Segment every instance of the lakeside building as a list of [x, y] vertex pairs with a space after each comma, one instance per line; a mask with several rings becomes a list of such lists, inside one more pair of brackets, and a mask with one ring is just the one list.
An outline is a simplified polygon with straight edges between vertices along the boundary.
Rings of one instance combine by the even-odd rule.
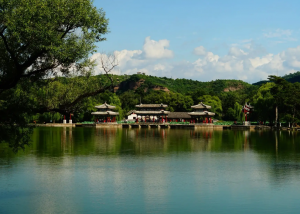
[[203, 104], [201, 101], [198, 105], [191, 106], [191, 107], [193, 110], [193, 112], [191, 112], [187, 113], [191, 116], [192, 120], [194, 120], [194, 123], [200, 123], [198, 122], [203, 121], [203, 123], [212, 123], [212, 116], [216, 115], [215, 114], [215, 113], [207, 111], [212, 108], [211, 107], [211, 106]]
[[192, 119], [192, 118], [189, 114], [189, 112], [170, 112], [168, 115], [168, 121], [173, 122], [193, 122]]
[[116, 122], [116, 116], [120, 113], [113, 111], [116, 107], [108, 104], [105, 102], [104, 104], [97, 106], [94, 107], [98, 109], [98, 111], [97, 112], [93, 112], [90, 114], [97, 116], [98, 120], [100, 119], [101, 122]]
[[191, 106], [194, 112], [172, 112], [164, 110], [169, 106], [163, 104], [144, 104], [136, 105], [136, 110], [131, 110], [127, 115], [127, 119], [130, 120], [146, 122], [156, 122], [160, 121], [169, 122], [176, 122], [205, 123], [213, 123], [212, 118], [215, 114], [215, 113], [208, 111], [212, 106], [206, 105], [201, 102], [197, 105]]
[[154, 122], [158, 120], [162, 120], [167, 121], [167, 116], [170, 112], [165, 110], [168, 106], [164, 104], [141, 104], [135, 106], [137, 110], [133, 110], [129, 112], [129, 116], [128, 117], [133, 114], [137, 115], [136, 120], [140, 119], [141, 121]]

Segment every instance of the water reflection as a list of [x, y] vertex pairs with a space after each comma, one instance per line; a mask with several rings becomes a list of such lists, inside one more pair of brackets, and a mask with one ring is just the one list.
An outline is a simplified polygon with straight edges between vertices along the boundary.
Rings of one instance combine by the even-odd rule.
[[193, 130], [177, 129], [176, 130], [170, 129], [105, 129], [83, 128], [45, 128], [41, 127], [36, 129], [32, 138], [33, 142], [29, 148], [14, 155], [4, 144], [0, 144], [1, 153], [0, 154], [0, 159], [7, 158], [7, 159], [28, 154], [33, 154], [39, 157], [61, 157], [67, 155], [149, 155], [158, 156], [162, 154], [185, 152], [244, 152], [251, 151], [260, 154], [267, 154], [271, 156], [275, 156], [280, 159], [285, 158], [293, 158], [293, 155], [299, 154], [300, 150], [299, 143], [300, 138], [298, 132], [244, 131], [240, 131], [204, 129]]
[[216, 212], [223, 212], [227, 205], [241, 208], [236, 210], [241, 212], [247, 210], [255, 212], [255, 207], [266, 199], [272, 201], [268, 211], [277, 206], [276, 199], [271, 197], [281, 194], [288, 198], [298, 193], [300, 184], [300, 135], [296, 132], [244, 131], [201, 129], [196, 130], [155, 128], [127, 129], [64, 128], [47, 128], [41, 127], [34, 130], [32, 138], [33, 142], [26, 150], [14, 155], [5, 144], [0, 144], [0, 212], [16, 212], [21, 211], [12, 205], [8, 210], [3, 204], [10, 203], [16, 203], [26, 210], [32, 210], [37, 213], [49, 212], [54, 213], [65, 212], [70, 213], [95, 212], [99, 210], [109, 213], [118, 212], [126, 212], [130, 213], [137, 209], [142, 213], [171, 211], [179, 213], [193, 211], [211, 212], [220, 207]]

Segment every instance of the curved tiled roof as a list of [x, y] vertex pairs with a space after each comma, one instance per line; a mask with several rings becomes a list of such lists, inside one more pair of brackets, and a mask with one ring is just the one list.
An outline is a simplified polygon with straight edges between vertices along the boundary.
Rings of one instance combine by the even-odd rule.
[[136, 105], [137, 108], [162, 108], [160, 107], [165, 108], [169, 106], [164, 104], [160, 103], [162, 104], [144, 104]]
[[201, 101], [198, 105], [191, 106], [191, 108], [198, 109], [211, 109], [211, 106], [203, 104]]
[[168, 114], [169, 114], [169, 111], [160, 110], [158, 111], [140, 111], [136, 110], [138, 111], [133, 112], [138, 115], [144, 114], [142, 115], [151, 115], [149, 114], [153, 115]]
[[171, 112], [168, 114], [168, 118], [171, 119], [189, 119], [192, 117], [187, 113], [189, 112]]
[[214, 116], [215, 114], [216, 113], [205, 111], [201, 112], [189, 112], [188, 114], [192, 116]]
[[108, 104], [105, 102], [104, 104], [97, 106], [95, 106], [95, 108], [102, 109], [114, 109], [117, 107], [113, 106], [112, 106]]
[[111, 115], [115, 116], [113, 115], [119, 115], [119, 113], [117, 112], [109, 111], [105, 111], [103, 112], [93, 112], [90, 114], [95, 115], [107, 115], [107, 116]]

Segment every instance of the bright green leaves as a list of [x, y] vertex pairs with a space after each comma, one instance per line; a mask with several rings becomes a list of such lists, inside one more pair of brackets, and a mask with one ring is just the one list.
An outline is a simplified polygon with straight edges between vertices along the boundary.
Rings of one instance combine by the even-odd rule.
[[216, 113], [216, 118], [217, 118], [221, 119], [222, 115], [222, 111], [223, 111], [222, 107], [222, 103], [220, 99], [218, 98], [220, 97], [208, 95], [204, 95], [200, 97], [199, 96], [199, 101], [200, 100], [205, 104], [211, 106], [211, 111], [215, 113]]
[[[0, 41], [0, 88], [4, 89], [12, 87], [18, 82], [21, 77], [27, 76], [37, 76], [40, 78], [52, 72], [54, 67], [64, 73], [72, 66], [76, 66], [76, 64], [87, 63], [90, 54], [94, 52], [96, 42], [105, 40], [104, 36], [108, 31], [108, 22], [102, 9], [95, 8], [90, 0], [0, 0], [0, 18], [1, 22], [0, 27], [1, 36]], [[6, 82], [13, 82], [10, 85]]]

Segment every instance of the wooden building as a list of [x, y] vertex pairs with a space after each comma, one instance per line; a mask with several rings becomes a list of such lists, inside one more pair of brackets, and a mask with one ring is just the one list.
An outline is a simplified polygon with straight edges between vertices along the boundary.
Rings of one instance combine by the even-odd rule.
[[193, 122], [191, 121], [192, 117], [189, 114], [188, 112], [170, 112], [167, 117], [169, 122]]
[[199, 122], [203, 121], [203, 123], [212, 123], [212, 116], [213, 116], [216, 114], [212, 112], [209, 112], [209, 109], [211, 109], [211, 106], [207, 105], [206, 105], [201, 102], [197, 105], [191, 106], [191, 107], [193, 110], [193, 112], [190, 112], [188, 113], [191, 117], [194, 123], [201, 123]]
[[167, 121], [167, 115], [171, 112], [164, 110], [169, 106], [162, 104], [139, 104], [141, 105], [136, 105], [136, 110], [130, 112], [136, 114], [141, 121], [154, 122], [159, 120], [160, 121]]
[[100, 118], [100, 122], [116, 122], [116, 116], [120, 114], [119, 113], [114, 111], [113, 110], [117, 107], [109, 105], [105, 102], [104, 104], [97, 106], [94, 107], [98, 109], [98, 111], [96, 112], [92, 112], [91, 114], [96, 116], [98, 119], [99, 120]]

